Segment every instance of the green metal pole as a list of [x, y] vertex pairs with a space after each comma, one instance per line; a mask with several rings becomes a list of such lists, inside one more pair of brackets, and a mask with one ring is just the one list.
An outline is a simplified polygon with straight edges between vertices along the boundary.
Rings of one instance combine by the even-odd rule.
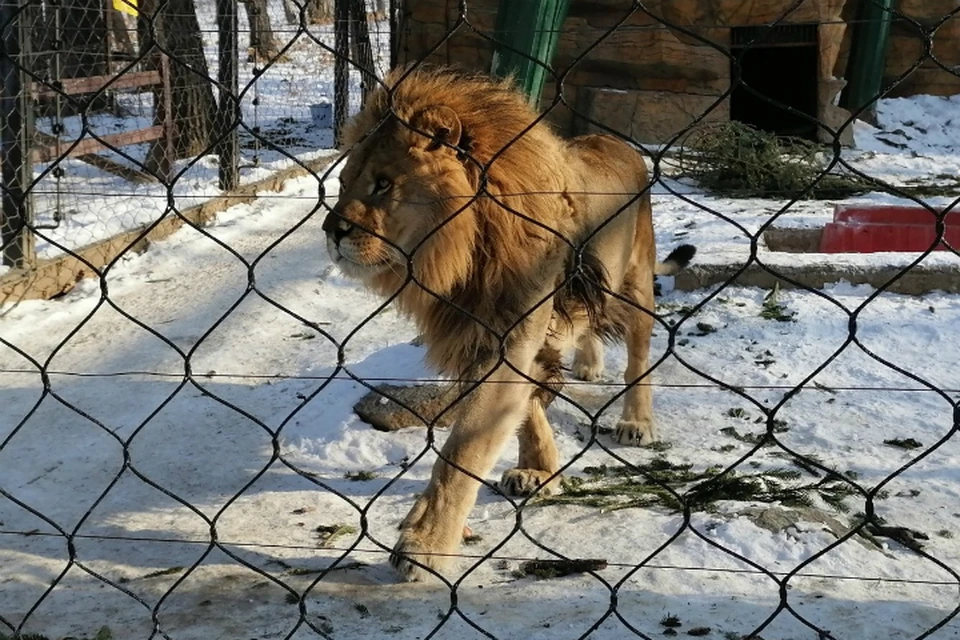
[[560, 32], [569, 7], [569, 0], [500, 0], [498, 11], [495, 36], [498, 41], [494, 48], [491, 73], [499, 77], [514, 76], [519, 87], [528, 95], [533, 106], [538, 106], [547, 75], [547, 71], [557, 47]]
[[850, 58], [847, 69], [848, 84], [841, 105], [853, 111], [866, 107], [872, 113], [875, 101], [881, 92], [891, 25], [894, 15], [892, 11], [893, 0], [863, 0], [857, 17], [858, 21], [854, 31]]

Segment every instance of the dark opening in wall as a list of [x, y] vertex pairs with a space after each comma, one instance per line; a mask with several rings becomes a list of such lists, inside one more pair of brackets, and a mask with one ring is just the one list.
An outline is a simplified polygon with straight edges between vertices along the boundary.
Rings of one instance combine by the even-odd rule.
[[739, 76], [736, 62], [731, 59], [731, 79], [734, 88], [730, 99], [731, 119], [780, 135], [801, 137], [816, 140], [817, 124], [799, 114], [815, 119], [817, 115], [818, 97], [818, 45], [816, 25], [784, 25], [776, 27], [736, 27], [732, 29], [731, 39], [733, 56], [740, 60]]

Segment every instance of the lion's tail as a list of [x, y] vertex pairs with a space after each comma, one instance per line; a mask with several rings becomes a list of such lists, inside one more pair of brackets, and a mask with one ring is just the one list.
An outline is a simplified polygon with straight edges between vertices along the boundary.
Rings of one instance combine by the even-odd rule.
[[562, 288], [554, 298], [554, 309], [560, 319], [572, 323], [571, 310], [577, 306], [584, 311], [592, 324], [602, 317], [606, 301], [606, 292], [609, 288], [609, 279], [607, 271], [601, 259], [588, 249], [577, 255], [570, 255], [565, 270], [566, 279]]
[[678, 273], [688, 266], [696, 253], [696, 246], [685, 244], [679, 246], [673, 250], [663, 262], [658, 262], [655, 266], [655, 275], [661, 275], [671, 276]]

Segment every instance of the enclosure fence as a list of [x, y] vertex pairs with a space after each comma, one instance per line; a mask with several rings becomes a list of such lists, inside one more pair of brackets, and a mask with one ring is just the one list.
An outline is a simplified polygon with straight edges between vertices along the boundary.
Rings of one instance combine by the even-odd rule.
[[[495, 51], [541, 68], [545, 83], [537, 122], [559, 121], [574, 131], [609, 134], [641, 148], [653, 169], [646, 191], [709, 215], [749, 243], [749, 257], [706, 283], [699, 302], [680, 308], [647, 309], [665, 346], [646, 373], [628, 383], [592, 383], [607, 395], [596, 409], [587, 409], [574, 379], [559, 391], [523, 372], [527, 381], [574, 407], [582, 449], [561, 461], [562, 493], [508, 499], [516, 520], [502, 540], [455, 553], [455, 572], [432, 577], [445, 591], [440, 608], [403, 596], [406, 607], [432, 607], [417, 637], [505, 637], [495, 621], [465, 607], [471, 575], [502, 562], [516, 568], [518, 580], [587, 575], [608, 597], [604, 608], [569, 632], [556, 626], [551, 637], [662, 637], [671, 620], [640, 621], [622, 612], [625, 585], [651, 568], [688, 576], [704, 572], [743, 574], [765, 580], [773, 603], [756, 622], [727, 633], [728, 638], [768, 638], [784, 617], [799, 622], [811, 638], [855, 638], [858, 631], [826, 627], [790, 600], [790, 591], [801, 578], [909, 585], [924, 580], [818, 572], [810, 567], [845, 546], [880, 540], [932, 567], [929, 585], [960, 589], [959, 569], [930, 549], [914, 523], [885, 521], [879, 506], [899, 479], [957, 444], [960, 386], [875, 352], [857, 325], [887, 293], [899, 291], [936, 255], [958, 255], [949, 231], [957, 203], [956, 182], [898, 183], [849, 161], [843, 152], [857, 121], [872, 119], [877, 104], [920, 75], [960, 79], [960, 54], [937, 36], [960, 22], [960, 6], [927, 20], [879, 0], [876, 11], [796, 23], [813, 0], [785, 1], [772, 20], [732, 31], [714, 15], [686, 21], [680, 2], [586, 2], [603, 20], [537, 25], [539, 35], [556, 35], [589, 23], [592, 37], [545, 65], [523, 48], [529, 25], [490, 24], [509, 2], [312, 2], [149, 0], [85, 1], [3, 0], [0, 28], [3, 34], [3, 278], [22, 277], [49, 261], [73, 258], [63, 293], [85, 276], [95, 278], [97, 305], [42, 358], [2, 333], [3, 375], [27, 376], [38, 395], [25, 410], [3, 416], [0, 452], [0, 550], [42, 542], [63, 567], [51, 577], [16, 575], [0, 566], [0, 591], [27, 580], [41, 584], [36, 594], [14, 606], [0, 596], [0, 640], [48, 633], [35, 622], [77, 572], [139, 606], [152, 638], [188, 637], [230, 585], [221, 583], [186, 623], [166, 614], [189, 580], [214, 558], [244, 568], [283, 595], [285, 608], [263, 613], [276, 626], [270, 638], [351, 637], [325, 606], [327, 589], [347, 572], [367, 570], [352, 560], [361, 552], [387, 567], [395, 539], [369, 531], [375, 509], [395, 509], [395, 525], [413, 502], [393, 499], [409, 485], [408, 468], [441, 453], [435, 438], [470, 390], [490, 374], [466, 380], [439, 410], [427, 412], [396, 393], [397, 386], [451, 382], [445, 378], [358, 372], [345, 355], [357, 335], [386, 311], [386, 302], [355, 327], [333, 327], [277, 302], [258, 280], [258, 270], [299, 227], [333, 214], [329, 179], [349, 157], [317, 152], [334, 149], [342, 127], [392, 66], [405, 61], [412, 69], [456, 58], [456, 38], [465, 38], [487, 64]], [[815, 197], [839, 199], [861, 193], [882, 193], [914, 203], [935, 221], [933, 238], [888, 274], [851, 310], [795, 270], [768, 263], [760, 251], [782, 219]], [[803, 377], [780, 384], [733, 384], [682, 349], [689, 336], [716, 330], [694, 317], [749, 276], [811, 294], [845, 324], [846, 338]], [[605, 100], [619, 101], [622, 91], [592, 93], [584, 74], [598, 48], [630, 31], [666, 31], [729, 62], [730, 83], [673, 131], [642, 131], [659, 140], [637, 140], [633, 128], [601, 119]], [[110, 284], [116, 268], [172, 219], [230, 253], [247, 275], [246, 289], [187, 348], [114, 301]], [[933, 397], [947, 427], [910, 450], [898, 468], [866, 481], [788, 441], [782, 410], [802, 392], [813, 390], [869, 399], [874, 394], [926, 394]], [[324, 401], [347, 381], [394, 400], [428, 427], [419, 448], [368, 495], [351, 494], [354, 485], [307, 470], [281, 444], [306, 407]], [[160, 414], [195, 393], [258, 428], [270, 453], [213, 513], [195, 506], [177, 486], [140, 469], [143, 453], [134, 450]], [[833, 104], [812, 103], [807, 111], [769, 97], [745, 81], [753, 50], [821, 42], [831, 25], [876, 25], [913, 35], [920, 44], [915, 57], [868, 94], [852, 95], [820, 73]], [[613, 403], [638, 386], [722, 391], [758, 418], [757, 433], [728, 432], [744, 449], [726, 448], [724, 463], [699, 470], [671, 462], [668, 448], [643, 463], [613, 443], [602, 420]], [[117, 470], [72, 523], [46, 512], [27, 483], [7, 474], [22, 439], [49, 426], [45, 412], [50, 403], [68, 411], [59, 418], [96, 428], [116, 454]], [[321, 495], [335, 497], [351, 511], [351, 529], [325, 531], [323, 568], [296, 571], [281, 552], [310, 557], [317, 544], [250, 542], [220, 530], [229, 510], [278, 468], [291, 472]], [[708, 536], [694, 519], [743, 493], [742, 501], [804, 508], [824, 504], [850, 516], [847, 526], [812, 556], [788, 567], [770, 567]], [[253, 300], [263, 302], [336, 352], [336, 365], [321, 375], [272, 372], [237, 376], [200, 370], [194, 361], [205, 342]], [[677, 513], [681, 521], [649, 550], [622, 562], [570, 555], [529, 529], [528, 519], [546, 505], [565, 505], [563, 497], [588, 496], [579, 506]], [[292, 168], [316, 180], [318, 193], [301, 220], [255, 256], [241, 254], [190, 212], [194, 206]], [[151, 364], [105, 373], [57, 369], [56, 354], [69, 347], [99, 309], [109, 309], [168, 347], [182, 372], [151, 372]], [[111, 533], [85, 530], [98, 509], [130, 481], [162, 493], [203, 525], [193, 538], [151, 529]], [[191, 545], [200, 551], [191, 564], [176, 567], [159, 596], [117, 577], [78, 549], [87, 541]], [[120, 433], [57, 382], [86, 377], [149, 378], [171, 383], [171, 391], [141, 401], [150, 405], [131, 431]], [[272, 423], [218, 391], [213, 383], [238, 377], [253, 386], [297, 379], [307, 390]], [[897, 378], [826, 390], [816, 379], [831, 364], [854, 351]], [[689, 177], [723, 197], [773, 200], [775, 211], [753, 230], [690, 187]], [[735, 569], [676, 563], [668, 553], [682, 534], [692, 535], [735, 562]], [[955, 595], [917, 623], [909, 638], [951, 637], [960, 605]], [[357, 625], [371, 616], [362, 599], [380, 587], [375, 581], [351, 583]], [[751, 475], [750, 463], [765, 455], [778, 455], [792, 470]], [[784, 157], [808, 172], [770, 177], [763, 171]], [[775, 290], [763, 303], [764, 312], [789, 322]], [[99, 264], [85, 249], [108, 239], [115, 251]], [[207, 637], [258, 637], [255, 628], [211, 631]], [[500, 349], [536, 309], [528, 309], [500, 336]], [[515, 556], [505, 549], [514, 538], [530, 541], [531, 555]], [[670, 361], [694, 378], [681, 383], [660, 372]], [[479, 198], [498, 198], [484, 182], [447, 225]], [[18, 529], [13, 512], [28, 514], [43, 526]], [[573, 272], [548, 293], [552, 297], [589, 272]], [[665, 416], [659, 417], [667, 440], [681, 438]], [[483, 490], [502, 497], [502, 486], [478, 477]], [[745, 114], [758, 119], [755, 128], [727, 122]], [[441, 33], [433, 31], [430, 11], [443, 13]], [[370, 638], [403, 633], [400, 621], [394, 630], [371, 631]], [[556, 516], [553, 531], [578, 525]], [[315, 260], [325, 251], [325, 239], [317, 235]], [[764, 135], [763, 127], [804, 140]], [[697, 244], [696, 230], [675, 239]], [[402, 287], [423, 287], [409, 273]], [[462, 150], [483, 176], [489, 170]], [[260, 196], [280, 204], [285, 195]], [[96, 609], [97, 591], [84, 607]], [[526, 212], [503, 207], [529, 222]]]
[[[308, 3], [222, 2], [218, 4], [98, 2], [51, 2], [7, 3], [4, 7], [4, 132], [4, 266], [29, 269], [75, 252], [89, 260], [96, 247], [128, 245], [146, 226], [162, 232], [168, 193], [180, 198], [179, 205], [195, 222], [188, 209], [221, 193], [233, 193], [285, 168], [308, 165], [320, 151], [334, 147], [334, 125], [341, 127], [352, 99], [355, 109], [362, 92], [346, 90], [349, 75], [347, 56], [334, 53], [349, 42], [360, 42], [364, 64], [382, 75], [389, 63], [389, 27], [384, 2], [371, 7], [369, 29], [363, 3], [354, 2], [337, 23], [333, 21], [333, 2]], [[66, 271], [79, 272], [84, 265], [67, 262]], [[51, 285], [65, 290], [71, 285], [61, 282]]]

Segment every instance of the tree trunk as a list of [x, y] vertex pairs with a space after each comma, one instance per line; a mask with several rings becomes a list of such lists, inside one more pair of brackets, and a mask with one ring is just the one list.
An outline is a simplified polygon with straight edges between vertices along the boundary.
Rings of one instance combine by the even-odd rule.
[[[158, 10], [158, 0], [140, 0], [140, 17], [138, 23], [140, 35], [141, 52], [149, 56], [149, 67], [157, 68], [158, 50], [153, 46], [154, 42], [169, 53], [170, 84], [171, 88], [170, 106], [172, 114], [165, 113], [163, 96], [158, 91], [154, 98], [156, 124], [162, 124], [165, 117], [172, 116], [175, 133], [173, 148], [176, 158], [191, 157], [211, 152], [210, 145], [217, 110], [212, 88], [212, 82], [204, 55], [202, 36], [192, 0], [166, 0]], [[158, 140], [151, 147], [147, 160], [147, 168], [156, 171], [164, 152], [163, 140]], [[157, 12], [152, 31], [150, 18]]]
[[115, 50], [121, 53], [124, 57], [124, 63], [136, 57], [136, 51], [130, 35], [128, 23], [123, 13], [113, 10], [108, 12], [108, 27], [113, 39], [113, 45]]
[[290, 25], [298, 25], [300, 22], [300, 5], [292, 0], [282, 0], [282, 4], [286, 21]]
[[106, 65], [107, 43], [107, 29], [102, 0], [69, 0], [63, 3], [61, 13], [61, 29], [62, 49], [60, 78], [70, 78], [103, 75], [107, 73]]
[[324, 24], [332, 22], [334, 18], [334, 0], [304, 0], [309, 3], [307, 6], [307, 16], [309, 24]]
[[366, 104], [368, 94], [375, 88], [377, 80], [367, 20], [365, 0], [349, 0], [351, 38], [354, 49], [354, 63], [359, 68], [361, 76], [362, 104]]
[[244, 0], [243, 4], [247, 15], [249, 27], [249, 43], [248, 54], [251, 58], [255, 57], [262, 60], [268, 60], [277, 56], [280, 49], [275, 39], [269, 14], [267, 8], [267, 0]]
[[[60, 2], [26, 2], [20, 19], [30, 21], [33, 47], [36, 53], [31, 67], [41, 78], [45, 77], [54, 82], [64, 79], [107, 74], [108, 31], [104, 12], [100, 0], [64, 0]], [[58, 107], [55, 99], [41, 98], [38, 102], [36, 115], [42, 117], [51, 116], [58, 117], [77, 114], [77, 109], [66, 100], [61, 100]], [[110, 100], [108, 94], [102, 94], [86, 106], [91, 112], [109, 108]]]

